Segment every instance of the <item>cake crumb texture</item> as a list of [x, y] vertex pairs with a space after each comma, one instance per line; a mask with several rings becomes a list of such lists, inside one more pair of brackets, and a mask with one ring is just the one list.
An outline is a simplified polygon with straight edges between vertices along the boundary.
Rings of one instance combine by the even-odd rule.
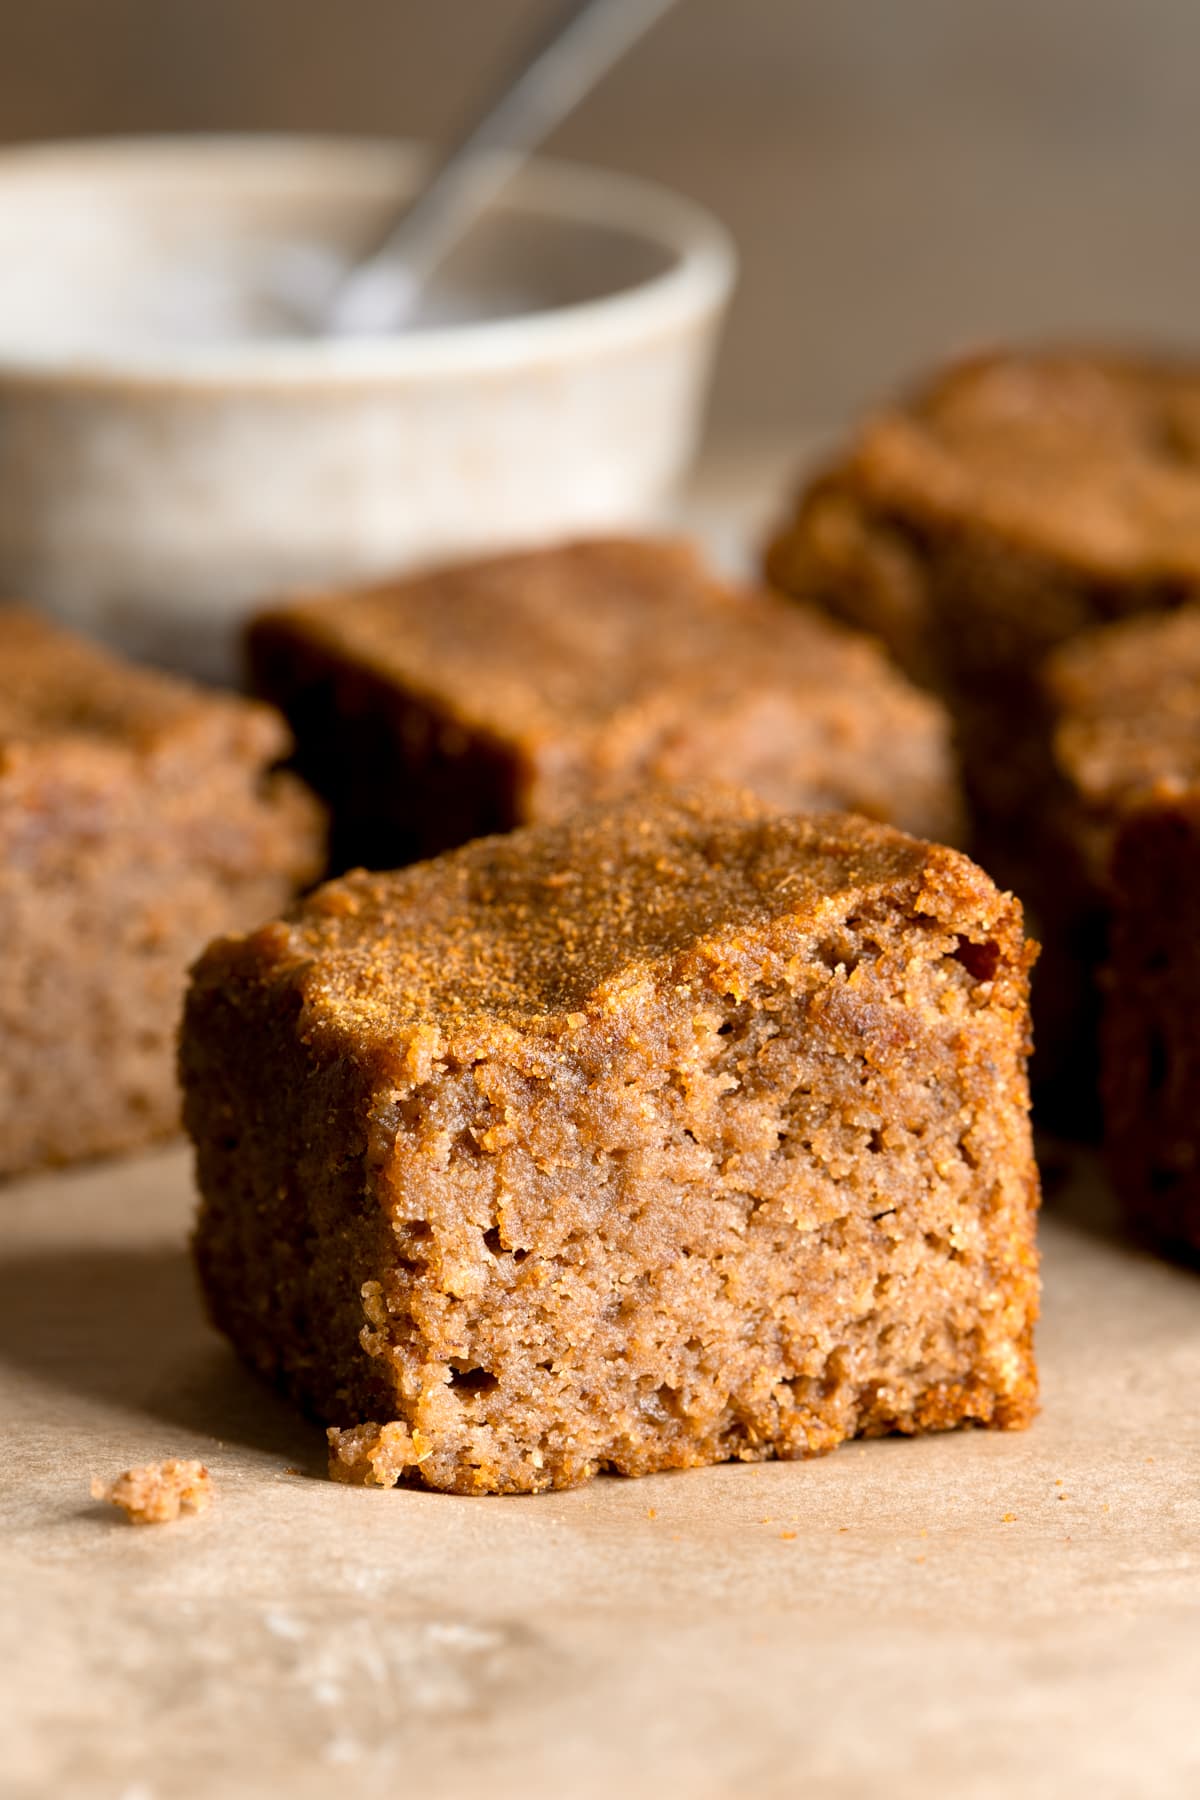
[[109, 1484], [95, 1477], [91, 1484], [92, 1498], [112, 1505], [122, 1511], [131, 1524], [140, 1525], [170, 1523], [184, 1513], [201, 1513], [207, 1509], [213, 1497], [213, 1484], [207, 1468], [196, 1459], [172, 1459], [131, 1468]]

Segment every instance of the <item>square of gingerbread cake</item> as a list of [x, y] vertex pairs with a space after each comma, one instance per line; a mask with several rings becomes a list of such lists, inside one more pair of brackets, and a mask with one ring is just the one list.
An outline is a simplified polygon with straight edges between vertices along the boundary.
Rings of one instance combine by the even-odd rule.
[[388, 867], [524, 823], [562, 817], [580, 805], [614, 798], [640, 784], [722, 780], [748, 788], [783, 808], [853, 810], [931, 838], [955, 840], [961, 829], [960, 803], [947, 722], [939, 703], [914, 689], [869, 641], [767, 594], [738, 591], [719, 581], [683, 543], [611, 539], [463, 563], [367, 590], [295, 602], [260, 617], [248, 643], [255, 687], [287, 713], [298, 741], [298, 768], [333, 805], [336, 864]]
[[1168, 616], [1130, 620], [1088, 633], [1054, 653], [1043, 674], [1052, 714], [1064, 869], [1075, 868], [1077, 888], [1090, 904], [1074, 921], [1074, 942], [1095, 945], [1090, 975], [1099, 1010], [1100, 969], [1104, 962], [1101, 1083], [1106, 1147], [1115, 1185], [1131, 1223], [1143, 1234], [1171, 1248], [1200, 1252], [1200, 856], [1200, 609], [1190, 608]]
[[269, 918], [322, 869], [324, 853], [324, 811], [292, 776], [271, 771], [291, 745], [286, 726], [275, 710], [126, 663], [20, 607], [0, 607], [0, 939], [5, 947], [0, 989], [0, 1175], [122, 1150], [179, 1129], [174, 1040], [189, 964], [213, 935]]
[[1038, 1088], [1060, 1123], [1080, 1123], [1079, 1099], [1095, 1082], [1080, 1073], [1090, 1059], [1087, 1016], [1076, 1008], [1072, 945], [1063, 938], [1058, 821], [1046, 811], [1054, 781], [1038, 682], [1043, 657], [1081, 632], [1129, 614], [1166, 612], [1200, 596], [1200, 365], [1102, 353], [1016, 350], [981, 356], [950, 367], [912, 395], [870, 417], [839, 457], [803, 488], [765, 558], [776, 586], [884, 640], [904, 670], [944, 698], [953, 714], [974, 827], [972, 851], [1026, 902], [1047, 951], [1034, 983]]
[[1017, 350], [984, 355], [953, 365], [905, 399], [872, 415], [833, 464], [805, 484], [765, 556], [769, 576], [780, 588], [880, 637], [912, 676], [947, 697], [957, 719], [970, 793], [986, 829], [1011, 831], [1020, 850], [1044, 767], [1039, 757], [1030, 771], [1024, 745], [1036, 716], [1035, 676], [1042, 656], [1083, 629], [1133, 613], [1168, 610], [1200, 595], [1200, 366], [1100, 353]]
[[1027, 1422], [1035, 1403], [1036, 1179], [1027, 1109], [1027, 967], [1020, 908], [963, 855], [852, 816], [781, 817], [748, 796], [716, 792], [645, 796], [473, 844], [402, 872], [353, 874], [322, 887], [274, 924], [213, 944], [197, 965], [186, 1009], [180, 1060], [201, 1199], [194, 1247], [212, 1316], [245, 1358], [330, 1426], [334, 1474], [383, 1486], [405, 1476], [460, 1493], [531, 1491], [574, 1484], [604, 1469], [632, 1474], [718, 1462], [813, 1455], [855, 1435]]

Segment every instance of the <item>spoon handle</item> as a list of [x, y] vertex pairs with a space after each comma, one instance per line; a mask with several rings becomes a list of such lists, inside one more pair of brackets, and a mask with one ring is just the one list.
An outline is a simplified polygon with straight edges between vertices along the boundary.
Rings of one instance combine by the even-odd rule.
[[623, 54], [674, 4], [676, 0], [568, 0], [498, 92], [492, 94], [440, 158], [420, 189], [336, 290], [329, 307], [325, 329], [335, 335], [376, 334], [397, 328], [408, 314], [429, 274], [519, 167], [531, 149], [563, 119]]

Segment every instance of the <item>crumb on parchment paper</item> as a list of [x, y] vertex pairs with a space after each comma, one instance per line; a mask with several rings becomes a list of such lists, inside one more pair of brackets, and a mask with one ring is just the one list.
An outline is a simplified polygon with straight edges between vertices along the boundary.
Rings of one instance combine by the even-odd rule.
[[152, 1463], [128, 1470], [110, 1484], [94, 1476], [91, 1485], [91, 1497], [122, 1509], [131, 1525], [170, 1523], [183, 1512], [200, 1513], [209, 1506], [214, 1491], [207, 1467], [197, 1460], [171, 1458], [159, 1463]]

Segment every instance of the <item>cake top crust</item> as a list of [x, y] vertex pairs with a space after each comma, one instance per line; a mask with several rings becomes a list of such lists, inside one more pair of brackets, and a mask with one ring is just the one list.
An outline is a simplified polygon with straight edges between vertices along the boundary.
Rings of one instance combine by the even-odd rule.
[[1200, 785], [1200, 607], [1189, 607], [1170, 614], [1143, 615], [1086, 632], [1053, 652], [1044, 665], [1043, 682], [1055, 720], [1054, 743], [1057, 764], [1080, 795], [1093, 806], [1119, 809], [1149, 795], [1173, 796]]
[[850, 815], [781, 816], [734, 789], [702, 789], [688, 792], [646, 790], [620, 803], [478, 841], [434, 860], [392, 873], [354, 872], [315, 891], [281, 920], [244, 939], [226, 939], [211, 948], [201, 968], [219, 983], [230, 961], [255, 977], [300, 989], [307, 1017], [374, 1043], [403, 1044], [416, 1028], [450, 1038], [484, 1026], [520, 1026], [551, 1015], [563, 1019], [638, 980], [662, 959], [687, 950], [702, 956], [784, 918], [814, 934], [881, 895], [916, 914], [988, 923], [1020, 911], [963, 855]]
[[178, 677], [131, 663], [21, 605], [0, 605], [0, 754], [39, 748], [104, 749], [141, 757], [194, 748], [199, 753], [268, 761], [283, 756], [291, 739], [280, 716], [267, 706], [232, 695], [204, 689]]
[[770, 593], [737, 589], [713, 577], [693, 549], [682, 542], [610, 538], [459, 563], [377, 587], [295, 600], [260, 616], [251, 632], [291, 631], [436, 703], [442, 712], [509, 742], [586, 736], [623, 711], [653, 706], [668, 694], [672, 707], [687, 715], [758, 690], [786, 689], [789, 695], [844, 693], [848, 707], [884, 707], [924, 724], [929, 702], [908, 688], [872, 642]]
[[1097, 575], [1126, 580], [1200, 580], [1200, 366], [1104, 353], [1012, 351], [980, 356], [951, 367], [903, 403], [869, 418], [841, 467], [841, 477], [865, 493], [873, 504], [917, 525], [965, 523]]

